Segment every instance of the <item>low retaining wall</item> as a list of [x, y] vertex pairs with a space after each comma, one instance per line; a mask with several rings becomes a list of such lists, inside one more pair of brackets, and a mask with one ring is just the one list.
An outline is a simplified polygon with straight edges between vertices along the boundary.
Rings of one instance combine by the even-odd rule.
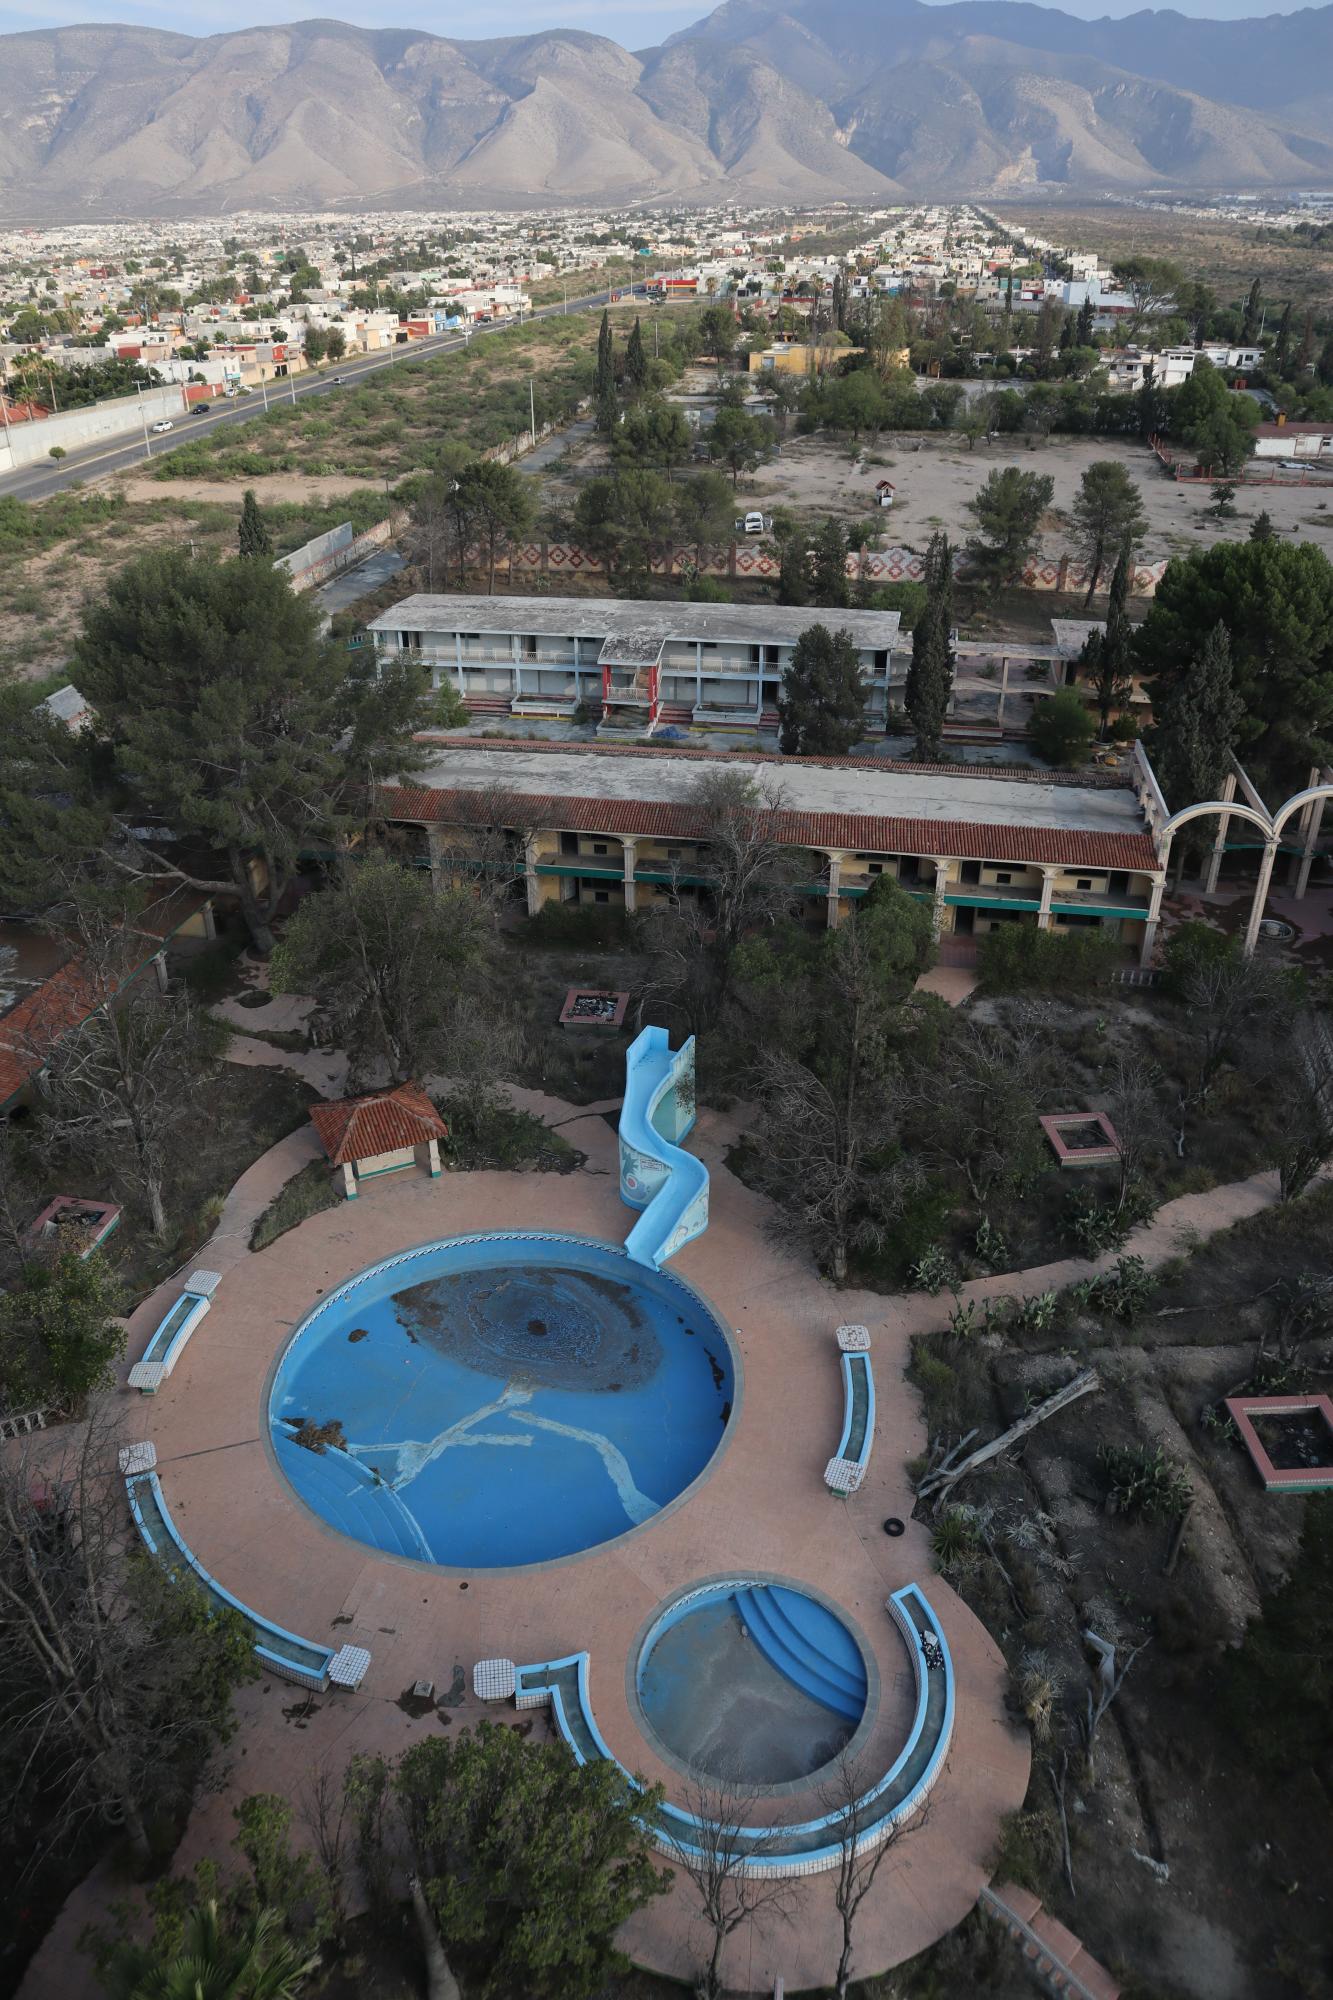
[[392, 537], [392, 522], [387, 517], [357, 536], [349, 521], [302, 545], [288, 555], [276, 560], [274, 566], [286, 571], [296, 592], [301, 593], [356, 565], [375, 550], [388, 544]]
[[144, 426], [163, 420], [179, 423], [188, 408], [183, 386], [175, 383], [130, 396], [114, 398], [84, 407], [21, 423], [12, 421], [0, 434], [0, 475], [44, 461], [54, 446], [69, 452], [102, 441], [112, 442], [143, 434]]
[[[781, 559], [772, 547], [755, 542], [712, 546], [665, 543], [657, 546], [647, 558], [646, 567], [650, 575], [666, 578], [707, 577], [777, 582]], [[582, 576], [607, 577], [615, 567], [605, 554], [579, 545], [534, 540], [513, 546], [500, 561], [497, 572], [511, 583], [531, 575], [552, 579]], [[845, 570], [850, 580], [873, 585], [924, 581], [925, 555], [902, 546], [848, 555]], [[1086, 566], [1066, 552], [1055, 558], [1037, 558], [1028, 564], [1021, 579], [1021, 587], [1038, 591], [1085, 592], [1090, 577]], [[1153, 596], [1167, 565], [1164, 561], [1137, 565], [1132, 580], [1133, 595]], [[470, 570], [486, 570], [486, 553], [479, 547], [468, 548], [463, 559]], [[955, 557], [955, 576], [966, 582], [970, 567], [962, 551]]]

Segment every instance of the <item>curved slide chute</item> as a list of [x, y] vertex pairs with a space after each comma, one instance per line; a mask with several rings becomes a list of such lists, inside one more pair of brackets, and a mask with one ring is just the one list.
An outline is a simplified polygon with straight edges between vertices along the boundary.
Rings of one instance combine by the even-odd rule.
[[709, 1175], [703, 1163], [679, 1145], [695, 1122], [694, 1037], [673, 1054], [666, 1030], [650, 1026], [642, 1031], [627, 1052], [625, 1093], [619, 1121], [620, 1193], [627, 1205], [642, 1211], [624, 1244], [630, 1259], [656, 1269], [707, 1227]]

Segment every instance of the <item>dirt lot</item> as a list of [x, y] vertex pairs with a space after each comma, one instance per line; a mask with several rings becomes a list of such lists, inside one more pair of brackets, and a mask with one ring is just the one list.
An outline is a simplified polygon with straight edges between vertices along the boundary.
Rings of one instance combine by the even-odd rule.
[[1255, 486], [1239, 490], [1236, 519], [1219, 523], [1207, 516], [1211, 489], [1172, 483], [1147, 447], [1119, 440], [1052, 438], [1044, 442], [1004, 439], [969, 450], [965, 442], [904, 435], [883, 438], [854, 460], [848, 447], [823, 436], [791, 439], [781, 446], [777, 460], [741, 486], [742, 492], [772, 506], [859, 519], [874, 515], [873, 492], [877, 479], [890, 476], [898, 489], [895, 507], [884, 518], [885, 540], [922, 549], [934, 528], [943, 528], [962, 541], [974, 525], [964, 508], [992, 469], [1012, 464], [1054, 478], [1054, 502], [1043, 536], [1043, 553], [1056, 557], [1069, 545], [1065, 519], [1084, 471], [1096, 460], [1113, 460], [1124, 465], [1139, 485], [1149, 522], [1141, 559], [1153, 562], [1222, 539], [1245, 540], [1254, 517], [1266, 508], [1279, 531], [1312, 541], [1333, 558], [1333, 475], [1321, 487]]

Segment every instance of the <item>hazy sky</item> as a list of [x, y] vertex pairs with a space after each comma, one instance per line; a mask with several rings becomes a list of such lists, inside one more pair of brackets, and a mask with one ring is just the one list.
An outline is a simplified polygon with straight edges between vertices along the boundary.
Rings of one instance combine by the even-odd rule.
[[[289, 0], [0, 0], [0, 32], [57, 25], [124, 22], [199, 34], [231, 31], [247, 25], [332, 16], [368, 26], [417, 27], [464, 38], [530, 32], [556, 26], [578, 27], [610, 36], [628, 47], [649, 47], [709, 11], [707, 2], [682, 6], [679, 0], [509, 0], [501, 11], [492, 0], [458, 0], [446, 10], [415, 0], [352, 0], [336, 6], [293, 6]], [[1177, 0], [1177, 12], [1221, 19], [1297, 10], [1301, 0]], [[1064, 11], [1089, 19], [1138, 12], [1143, 0], [1066, 0]]]

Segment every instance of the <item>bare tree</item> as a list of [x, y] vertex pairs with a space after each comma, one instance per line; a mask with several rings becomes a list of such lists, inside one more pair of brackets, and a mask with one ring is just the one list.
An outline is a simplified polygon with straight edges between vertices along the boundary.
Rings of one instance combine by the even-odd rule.
[[956, 1019], [934, 1062], [922, 1066], [906, 1080], [905, 1101], [910, 1103], [919, 1143], [927, 1158], [958, 1170], [983, 1216], [1000, 1186], [1021, 1176], [1037, 1163], [1039, 1105], [1058, 1087], [1063, 1066], [1040, 1010], [1023, 1006], [995, 1025], [970, 1018]]
[[63, 909], [60, 928], [74, 955], [48, 988], [49, 1006], [33, 1019], [25, 1035], [27, 1053], [38, 1062], [40, 1094], [49, 1114], [48, 1136], [60, 1147], [88, 1156], [144, 1203], [157, 1239], [168, 1230], [164, 1191], [188, 1121], [197, 1115], [197, 1086], [225, 1041], [225, 1029], [194, 1007], [187, 991], [165, 995], [145, 966], [160, 948], [160, 938], [130, 908], [114, 901], [78, 899]]
[[680, 860], [672, 868], [670, 908], [651, 912], [647, 935], [652, 961], [646, 996], [682, 1011], [690, 1032], [702, 1033], [715, 1023], [729, 993], [733, 953], [746, 934], [792, 915], [799, 904], [800, 861], [784, 839], [784, 796], [779, 788], [724, 768], [705, 770], [693, 786], [687, 809], [696, 827], [697, 854], [688, 864]]
[[1191, 964], [1176, 979], [1173, 990], [1183, 1005], [1183, 1034], [1186, 1058], [1178, 1099], [1176, 1150], [1184, 1158], [1189, 1113], [1205, 1109], [1225, 1065], [1258, 1040], [1260, 1050], [1271, 1050], [1290, 1029], [1295, 1008], [1289, 973], [1279, 963], [1256, 954], [1247, 958], [1235, 951]]
[[515, 884], [523, 881], [527, 841], [535, 829], [525, 801], [501, 786], [492, 784], [472, 793], [458, 795], [453, 818], [431, 828], [432, 872], [444, 887], [463, 889], [477, 900], [495, 923], [513, 900]]
[[726, 1942], [742, 1925], [766, 1916], [789, 1922], [792, 1902], [792, 1882], [762, 1865], [767, 1857], [771, 1861], [778, 1831], [753, 1834], [752, 1829], [758, 1799], [734, 1781], [720, 1778], [688, 1787], [684, 1807], [693, 1820], [687, 1833], [670, 1839], [672, 1857], [699, 1895], [710, 1939], [709, 1956], [696, 1989], [704, 2000], [716, 2000], [722, 1992], [721, 1961]]
[[257, 1672], [250, 1635], [239, 1615], [210, 1605], [192, 1581], [170, 1577], [131, 1542], [116, 1461], [116, 1425], [106, 1402], [95, 1404], [85, 1424], [67, 1430], [59, 1457], [50, 1456], [51, 1432], [19, 1443], [0, 1458], [0, 1749], [10, 1801], [35, 1817], [26, 1835], [31, 1867], [72, 1844], [92, 1819], [122, 1830], [138, 1864], [149, 1862], [151, 1822], [180, 1812], [212, 1748], [229, 1735], [231, 1690]]
[[1116, 1057], [1110, 1080], [1107, 1108], [1119, 1142], [1117, 1213], [1122, 1211], [1134, 1188], [1142, 1183], [1147, 1164], [1166, 1140], [1167, 1123], [1164, 1099], [1165, 1082], [1158, 1066], [1135, 1051], [1120, 1050]]
[[1306, 1009], [1295, 1021], [1291, 1034], [1268, 1044], [1277, 1058], [1267, 1076], [1278, 1110], [1277, 1162], [1281, 1197], [1285, 1201], [1297, 1199], [1309, 1188], [1323, 1165], [1333, 1157], [1333, 1039], [1325, 1015]]
[[1118, 1695], [1134, 1662], [1145, 1648], [1147, 1640], [1131, 1648], [1118, 1668], [1116, 1646], [1088, 1629], [1083, 1634], [1086, 1644], [1097, 1654], [1098, 1666], [1093, 1670], [1092, 1683], [1087, 1692], [1085, 1712], [1079, 1723], [1087, 1762], [1089, 1782], [1093, 1778], [1095, 1741], [1101, 1722]]
[[882, 1831], [876, 1831], [884, 1809], [870, 1795], [870, 1779], [863, 1762], [844, 1750], [817, 1795], [828, 1819], [831, 1839], [837, 1844], [838, 1858], [834, 1873], [834, 1902], [841, 1924], [841, 1943], [835, 1979], [836, 2000], [846, 2000], [852, 1973], [855, 1932], [861, 1907], [872, 1889], [885, 1859], [907, 1834], [922, 1830], [929, 1818], [929, 1800], [908, 1819], [897, 1821]]

